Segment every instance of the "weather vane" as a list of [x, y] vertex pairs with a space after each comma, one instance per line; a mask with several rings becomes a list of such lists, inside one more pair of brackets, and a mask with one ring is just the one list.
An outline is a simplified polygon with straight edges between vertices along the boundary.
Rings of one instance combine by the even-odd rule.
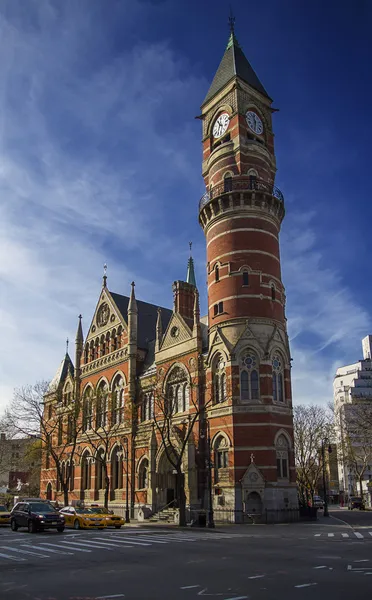
[[68, 354], [69, 339], [67, 337], [66, 342], [66, 354]]
[[108, 264], [104, 263], [103, 270], [103, 287], [106, 287], [107, 277], [107, 265]]
[[235, 21], [235, 17], [234, 17], [231, 4], [230, 5], [230, 9], [229, 22], [230, 31], [234, 36]]
[[190, 252], [190, 256], [192, 252], [192, 243], [190, 240], [189, 244]]

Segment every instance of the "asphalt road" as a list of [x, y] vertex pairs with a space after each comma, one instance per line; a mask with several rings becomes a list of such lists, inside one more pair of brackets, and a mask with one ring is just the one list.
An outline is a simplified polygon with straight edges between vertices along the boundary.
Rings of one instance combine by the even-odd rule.
[[329, 513], [334, 517], [342, 520], [349, 524], [354, 528], [363, 527], [367, 527], [372, 526], [372, 511], [367, 510], [363, 511], [359, 510], [348, 510], [344, 508], [341, 509], [337, 508], [330, 508]]
[[98, 531], [76, 532], [68, 529], [62, 534], [47, 532], [33, 535], [21, 530], [16, 533], [4, 528], [0, 529], [0, 600], [59, 600], [148, 599], [193, 600], [201, 596], [223, 600], [285, 599], [307, 600], [316, 596], [317, 600], [328, 600], [338, 594], [341, 598], [357, 594], [359, 600], [371, 598], [372, 568], [372, 521], [361, 529], [355, 529], [333, 518], [326, 519], [322, 517], [319, 522], [306, 524], [232, 526], [215, 530], [174, 530], [155, 528], [124, 528], [119, 531]]

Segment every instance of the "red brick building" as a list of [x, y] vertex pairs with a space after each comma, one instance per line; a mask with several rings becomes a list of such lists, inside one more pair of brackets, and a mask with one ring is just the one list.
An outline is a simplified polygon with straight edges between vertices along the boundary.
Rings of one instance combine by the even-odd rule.
[[[298, 508], [293, 451], [293, 434], [289, 344], [286, 328], [284, 287], [281, 278], [279, 234], [284, 212], [284, 198], [275, 185], [276, 166], [272, 125], [272, 102], [243, 53], [232, 29], [226, 50], [201, 108], [203, 155], [202, 171], [207, 190], [199, 203], [199, 222], [205, 234], [207, 247], [208, 315], [201, 319], [192, 259], [189, 263], [186, 280], [173, 283], [174, 302], [173, 311], [135, 300], [134, 283], [129, 297], [109, 291], [105, 277], [93, 319], [84, 340], [80, 320], [76, 341], [75, 367], [67, 354], [53, 383], [60, 395], [51, 394], [45, 399], [49, 418], [63, 418], [64, 407], [77, 400], [81, 401], [83, 425], [70, 488], [70, 500], [102, 501], [104, 484], [100, 467], [88, 439], [90, 431], [102, 423], [113, 433], [109, 461], [111, 504], [125, 504], [127, 483], [132, 516], [144, 505], [155, 513], [175, 498], [175, 477], [155, 422], [158, 389], [172, 398], [175, 424], [181, 429], [201, 405], [207, 406], [196, 421], [182, 461], [187, 501], [190, 510], [208, 506], [208, 435], [209, 427], [212, 464], [212, 500], [216, 509], [230, 509], [231, 519], [241, 520], [243, 512], [283, 511]], [[54, 469], [44, 461], [41, 489], [51, 497], [60, 497]], [[123, 441], [128, 445], [128, 463], [124, 462]]]

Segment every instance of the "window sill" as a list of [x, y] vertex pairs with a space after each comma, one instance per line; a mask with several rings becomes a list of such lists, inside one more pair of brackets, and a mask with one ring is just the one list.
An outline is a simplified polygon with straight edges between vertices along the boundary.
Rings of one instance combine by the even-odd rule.
[[222, 312], [212, 316], [212, 318], [216, 318], [223, 315], [227, 315], [228, 313], [225, 311]]

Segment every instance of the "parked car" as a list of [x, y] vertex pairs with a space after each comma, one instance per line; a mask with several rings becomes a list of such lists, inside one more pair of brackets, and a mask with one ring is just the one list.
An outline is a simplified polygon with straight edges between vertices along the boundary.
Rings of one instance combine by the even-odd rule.
[[65, 527], [65, 522], [63, 516], [51, 506], [48, 502], [44, 502], [40, 500], [34, 500], [36, 501], [24, 502], [18, 502], [12, 509], [10, 517], [11, 529], [16, 532], [19, 527], [27, 527], [30, 534], [38, 531], [48, 529], [55, 529], [59, 532], [63, 532]]
[[71, 527], [77, 530], [82, 529], [90, 529], [95, 528], [102, 529], [106, 527], [106, 522], [105, 515], [95, 513], [95, 509], [89, 508], [66, 506], [60, 510], [60, 514], [64, 516], [66, 526]]
[[10, 512], [6, 507], [5, 505], [0, 505], [0, 525], [9, 525], [10, 523]]
[[318, 495], [314, 495], [313, 502], [313, 507], [320, 509], [324, 509], [324, 503], [323, 499], [319, 496]]
[[353, 496], [351, 496], [348, 501], [348, 510], [353, 510], [354, 508], [362, 510], [364, 510], [364, 503], [361, 497]]
[[124, 518], [118, 515], [114, 514], [113, 511], [100, 506], [92, 505], [91, 510], [98, 514], [103, 515], [105, 518], [107, 527], [114, 527], [118, 529], [125, 523]]

